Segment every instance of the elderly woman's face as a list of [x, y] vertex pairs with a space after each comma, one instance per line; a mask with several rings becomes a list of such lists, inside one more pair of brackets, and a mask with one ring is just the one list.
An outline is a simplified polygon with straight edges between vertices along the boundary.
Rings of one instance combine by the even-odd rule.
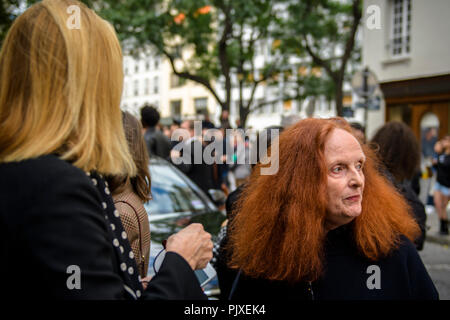
[[327, 196], [328, 202], [327, 207], [326, 226], [327, 230], [331, 230], [345, 224], [350, 222], [362, 212], [362, 200], [364, 185], [364, 175], [362, 170], [365, 160], [365, 156], [358, 141], [353, 135], [342, 129], [336, 129], [331, 132], [329, 137], [325, 144], [324, 152], [327, 169]]

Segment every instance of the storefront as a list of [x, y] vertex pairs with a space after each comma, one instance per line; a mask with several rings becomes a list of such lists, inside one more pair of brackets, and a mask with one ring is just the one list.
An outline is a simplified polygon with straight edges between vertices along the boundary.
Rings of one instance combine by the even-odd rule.
[[450, 99], [450, 74], [446, 75], [383, 83], [379, 84], [383, 92], [386, 106], [385, 121], [402, 121], [409, 125], [416, 135], [419, 141], [423, 141], [425, 134], [432, 128], [436, 129], [438, 138], [442, 138], [445, 134], [449, 133]]

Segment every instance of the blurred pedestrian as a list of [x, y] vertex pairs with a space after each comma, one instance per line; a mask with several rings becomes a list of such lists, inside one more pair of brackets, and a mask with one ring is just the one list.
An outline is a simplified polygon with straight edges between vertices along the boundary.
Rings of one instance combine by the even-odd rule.
[[178, 141], [172, 141], [172, 135], [174, 132], [176, 130], [180, 128], [181, 122], [178, 120], [173, 118], [172, 123], [170, 126], [170, 136], [169, 138], [171, 146], [171, 150], [174, 149], [172, 148], [180, 142]]
[[172, 150], [171, 155], [172, 161], [179, 158], [184, 161], [180, 163], [174, 163], [177, 167], [179, 169], [183, 172], [205, 192], [210, 198], [209, 190], [216, 189], [213, 174], [213, 170], [212, 165], [205, 163], [203, 156], [204, 148], [203, 139], [201, 133], [198, 136], [194, 130], [195, 126], [194, 121], [190, 120], [186, 120], [181, 124], [181, 128], [186, 130], [189, 134], [189, 139], [185, 139], [180, 146], [180, 150]]
[[229, 168], [235, 179], [236, 187], [238, 187], [244, 183], [245, 183], [251, 172], [250, 155], [250, 150], [249, 141], [244, 138], [242, 130], [234, 130], [230, 141], [233, 145], [233, 152], [229, 158]]
[[433, 168], [433, 164], [437, 158], [437, 155], [434, 149], [435, 145], [438, 140], [436, 127], [428, 127], [423, 130], [421, 143], [422, 159], [421, 163], [422, 177], [425, 183], [424, 183], [426, 199], [426, 205], [430, 206], [434, 206], [433, 192], [434, 186], [436, 182], [436, 171], [434, 166]]
[[[260, 175], [261, 164], [257, 166], [240, 198], [236, 215], [230, 225], [231, 230], [229, 244], [232, 254], [229, 266], [240, 270], [230, 294], [232, 299], [242, 299], [249, 296], [255, 299], [312, 299], [316, 300], [351, 299], [438, 299], [438, 294], [412, 242], [420, 232], [418, 225], [408, 213], [406, 201], [386, 179], [378, 174], [373, 153], [353, 136], [350, 126], [342, 118], [334, 119], [305, 119], [283, 132], [279, 139], [279, 171], [273, 175]], [[272, 143], [271, 153], [277, 152]]]
[[421, 236], [416, 239], [415, 243], [417, 250], [422, 250], [424, 244], [426, 233], [426, 220], [427, 218], [424, 206], [413, 189], [412, 181], [420, 169], [420, 148], [416, 137], [410, 128], [405, 123], [393, 121], [387, 123], [378, 130], [372, 139], [371, 142], [384, 166], [380, 169], [381, 173], [385, 174], [403, 195], [412, 209], [412, 213], [418, 224], [421, 230]]
[[[33, 274], [32, 287], [38, 291], [32, 299], [206, 299], [193, 270], [203, 268], [212, 257], [211, 237], [200, 224], [192, 224], [176, 234], [169, 237], [166, 246], [167, 253], [159, 272], [144, 290], [138, 279], [138, 269], [104, 176], [136, 176], [137, 170], [129, 151], [121, 122], [120, 103], [123, 79], [121, 46], [111, 24], [102, 19], [80, 2], [71, 0], [45, 0], [30, 7], [15, 20], [8, 32], [0, 52], [0, 214], [3, 232], [8, 240], [3, 241], [0, 253], [3, 262], [0, 266], [0, 273], [7, 275], [2, 281], [2, 288], [8, 299], [23, 299], [25, 288], [30, 288], [29, 273]], [[82, 27], [75, 30], [67, 27], [67, 9], [75, 5], [79, 10]]]
[[437, 154], [437, 159], [432, 162], [437, 171], [436, 181], [434, 185], [434, 204], [440, 220], [440, 229], [439, 233], [442, 235], [449, 235], [448, 224], [447, 206], [450, 198], [450, 135], [446, 135], [443, 139], [437, 142], [434, 149]]
[[229, 111], [227, 110], [223, 110], [221, 114], [220, 119], [221, 128], [225, 129], [230, 129], [231, 127], [229, 119]]
[[146, 279], [149, 261], [150, 249], [150, 233], [148, 216], [143, 204], [151, 199], [151, 190], [150, 186], [151, 180], [149, 169], [149, 159], [144, 140], [141, 131], [142, 127], [139, 121], [128, 112], [122, 112], [122, 120], [125, 134], [130, 152], [137, 169], [137, 176], [131, 177], [126, 175], [114, 176], [108, 176], [107, 181], [114, 200], [114, 205], [118, 211], [132, 249], [134, 258], [138, 267], [139, 274], [141, 279], [145, 279], [145, 286], [149, 279]]
[[150, 156], [157, 156], [162, 158], [168, 160], [170, 155], [171, 145], [170, 141], [157, 127], [160, 119], [160, 115], [158, 111], [153, 106], [145, 105], [140, 109], [141, 117], [141, 121], [143, 126], [145, 130], [144, 137], [149, 155]]

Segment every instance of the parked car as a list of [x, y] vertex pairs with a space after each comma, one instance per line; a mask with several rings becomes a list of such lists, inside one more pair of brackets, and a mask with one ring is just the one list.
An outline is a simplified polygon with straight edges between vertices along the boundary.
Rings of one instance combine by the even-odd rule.
[[[155, 157], [150, 160], [151, 188], [153, 199], [144, 204], [149, 219], [151, 236], [151, 242], [150, 257], [148, 275], [154, 275], [153, 264], [154, 260], [157, 255], [163, 248], [161, 242], [191, 223], [201, 223], [206, 231], [212, 235], [214, 241], [218, 233], [222, 223], [226, 217], [224, 212], [218, 209], [217, 205], [221, 205], [225, 200], [225, 195], [217, 190], [210, 190], [210, 198], [193, 182], [188, 177], [169, 162], [161, 158]], [[205, 292], [209, 297], [214, 297], [218, 296], [219, 292], [217, 277], [204, 287]], [[212, 199], [216, 200], [217, 206], [213, 201]]]

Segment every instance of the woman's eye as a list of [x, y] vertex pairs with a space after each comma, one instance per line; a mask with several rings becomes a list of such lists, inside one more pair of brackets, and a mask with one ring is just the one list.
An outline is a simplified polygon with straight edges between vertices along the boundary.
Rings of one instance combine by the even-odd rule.
[[338, 172], [342, 171], [342, 167], [340, 166], [336, 167], [335, 166], [332, 170], [333, 173], [340, 173]]

